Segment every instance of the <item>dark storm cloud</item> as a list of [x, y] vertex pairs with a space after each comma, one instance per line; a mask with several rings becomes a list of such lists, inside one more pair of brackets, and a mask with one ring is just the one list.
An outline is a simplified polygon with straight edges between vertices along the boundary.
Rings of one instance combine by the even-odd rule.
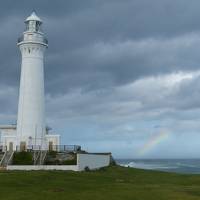
[[[33, 2], [29, 1], [21, 1], [15, 4], [10, 1], [6, 1], [1, 4], [0, 13], [3, 24], [0, 33], [1, 38], [5, 38], [1, 44], [4, 51], [0, 54], [1, 66], [0, 82], [6, 82], [13, 85], [17, 84], [19, 80], [19, 53], [15, 46], [16, 40], [24, 28], [22, 22], [32, 9], [36, 9], [38, 13], [44, 20], [44, 29], [49, 39], [49, 48], [47, 53], [46, 66], [47, 91], [53, 94], [57, 88], [57, 92], [67, 91], [72, 87], [84, 87], [92, 89], [125, 84], [141, 77], [151, 75], [179, 70], [190, 70], [198, 67], [199, 59], [196, 55], [196, 48], [195, 44], [190, 48], [184, 47], [181, 44], [177, 47], [169, 41], [169, 45], [165, 44], [162, 47], [162, 41], [169, 40], [187, 34], [199, 31], [199, 18], [200, 16], [198, 8], [199, 2], [195, 1], [190, 2], [177, 0], [173, 1], [162, 0], [144, 1], [138, 0], [132, 1], [128, 0], [124, 1], [115, 0], [105, 1], [92, 0], [80, 1], [36, 1]], [[153, 47], [157, 41], [158, 39], [161, 46]], [[110, 48], [110, 52], [103, 53], [107, 47]], [[171, 58], [178, 54], [178, 58]], [[148, 39], [153, 39], [148, 44]], [[142, 42], [147, 42], [143, 47]], [[141, 45], [137, 44], [141, 40]], [[183, 44], [187, 41], [182, 41]], [[62, 84], [63, 87], [58, 87]]]

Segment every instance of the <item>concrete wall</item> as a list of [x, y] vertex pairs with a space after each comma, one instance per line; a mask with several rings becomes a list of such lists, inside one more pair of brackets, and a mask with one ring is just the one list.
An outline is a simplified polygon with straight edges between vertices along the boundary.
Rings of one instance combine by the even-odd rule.
[[92, 170], [97, 169], [108, 166], [110, 165], [111, 155], [112, 154], [77, 154], [77, 165], [9, 165], [7, 166], [7, 170], [25, 170], [29, 171], [34, 170], [63, 170], [80, 171], [84, 171], [86, 167], [87, 167]]
[[85, 167], [87, 167], [92, 170], [93, 169], [97, 169], [103, 167], [109, 166], [110, 165], [111, 155], [109, 154], [104, 154], [106, 155], [100, 154], [77, 154], [77, 163], [79, 171], [81, 171], [85, 170]]
[[76, 165], [8, 165], [7, 168], [7, 170], [21, 170], [25, 171], [38, 170], [65, 170], [63, 171], [69, 170], [74, 171], [78, 171], [78, 166]]

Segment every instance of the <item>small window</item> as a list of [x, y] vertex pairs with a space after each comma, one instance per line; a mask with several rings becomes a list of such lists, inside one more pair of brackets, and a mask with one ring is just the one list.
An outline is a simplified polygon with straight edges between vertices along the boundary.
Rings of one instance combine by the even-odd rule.
[[36, 31], [39, 31], [40, 29], [40, 22], [38, 20], [36, 23]]

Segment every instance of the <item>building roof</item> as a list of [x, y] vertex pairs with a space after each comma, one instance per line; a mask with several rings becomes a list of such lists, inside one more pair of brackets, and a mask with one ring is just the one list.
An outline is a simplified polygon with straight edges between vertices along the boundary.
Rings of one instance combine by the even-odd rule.
[[16, 125], [0, 125], [0, 129], [16, 129]]
[[31, 15], [28, 17], [27, 18], [25, 21], [25, 22], [32, 21], [37, 21], [42, 22], [42, 20], [38, 17], [34, 11], [33, 11]]
[[[0, 125], [0, 130], [3, 129], [16, 129], [17, 127], [17, 125], [15, 124], [11, 124], [7, 125]], [[46, 127], [47, 132], [48, 130], [52, 130], [48, 127]], [[59, 136], [61, 135], [54, 134], [52, 135]]]

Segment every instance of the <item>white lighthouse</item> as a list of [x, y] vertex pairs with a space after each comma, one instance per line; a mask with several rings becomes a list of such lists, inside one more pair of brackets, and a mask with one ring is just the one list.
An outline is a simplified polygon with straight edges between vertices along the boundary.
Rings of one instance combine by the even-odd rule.
[[26, 28], [22, 36], [18, 40], [17, 44], [21, 52], [22, 59], [21, 62], [21, 73], [19, 94], [18, 113], [17, 120], [17, 124], [7, 125], [0, 125], [0, 152], [3, 146], [3, 150], [16, 151], [21, 151], [29, 149], [32, 150], [43, 150], [57, 148], [60, 143], [60, 135], [54, 134], [49, 133], [49, 128], [46, 127], [45, 118], [45, 104], [44, 81], [44, 53], [48, 46], [48, 42], [41, 30], [42, 20], [33, 12], [25, 21]]
[[19, 95], [18, 116], [17, 121], [17, 142], [19, 147], [23, 148], [28, 145], [36, 145], [45, 146], [45, 136], [46, 130], [45, 119], [44, 80], [44, 55], [45, 51], [48, 46], [47, 40], [41, 30], [42, 20], [36, 15], [34, 11], [25, 21], [26, 28], [24, 33], [22, 37], [20, 37], [17, 44], [21, 52], [22, 57], [21, 70], [20, 88]]

